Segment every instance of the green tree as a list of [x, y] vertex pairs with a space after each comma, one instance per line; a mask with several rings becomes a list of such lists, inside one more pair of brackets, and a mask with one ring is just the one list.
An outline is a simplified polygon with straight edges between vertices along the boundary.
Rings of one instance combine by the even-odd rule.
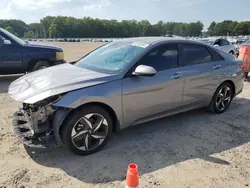
[[44, 17], [44, 18], [40, 20], [41, 25], [42, 23], [43, 31], [43, 37], [46, 38], [49, 36], [49, 28], [52, 23], [54, 23], [54, 19], [57, 17], [48, 16], [46, 17]]
[[148, 36], [148, 30], [151, 25], [148, 20], [142, 20], [138, 22], [138, 23], [140, 30], [140, 36]]
[[234, 29], [234, 33], [238, 35], [248, 35], [250, 32], [250, 28], [249, 30], [250, 26], [250, 22], [241, 22], [237, 24]]
[[8, 26], [4, 29], [11, 33], [15, 35], [17, 35], [13, 28], [10, 26]]
[[215, 34], [214, 29], [216, 25], [216, 23], [217, 22], [213, 21], [208, 28], [207, 34], [211, 36], [213, 36]]
[[24, 34], [24, 38], [34, 38], [34, 34], [33, 31], [29, 31]]
[[[235, 28], [238, 24], [239, 23], [231, 20], [224, 20], [224, 21], [217, 23], [214, 28], [214, 35], [233, 35], [237, 34], [234, 32], [236, 31]], [[242, 23], [244, 22], [239, 22]]]
[[56, 38], [57, 36], [57, 25], [55, 24], [51, 24], [49, 28], [49, 38]]
[[235, 21], [231, 23], [228, 27], [228, 31], [230, 35], [235, 35], [235, 34], [234, 30], [238, 23], [239, 22]]
[[201, 33], [203, 29], [203, 24], [200, 22], [195, 22], [197, 23], [192, 22], [188, 24], [186, 24], [186, 35], [184, 36], [188, 36], [192, 37], [196, 36], [200, 36], [202, 33]]
[[170, 35], [171, 37], [174, 33], [174, 29], [176, 24], [175, 22], [168, 22], [163, 24], [165, 25], [162, 27], [164, 27], [164, 31], [165, 35]]
[[0, 27], [5, 28], [9, 26], [16, 32], [18, 36], [23, 37], [25, 33], [25, 37], [30, 36], [37, 38], [44, 38], [51, 37], [66, 38], [70, 37], [74, 38], [85, 37], [126, 37], [149, 36], [163, 36], [168, 35], [195, 36], [200, 36], [204, 25], [200, 22], [187, 23], [167, 22], [160, 21], [156, 24], [152, 24], [147, 20], [143, 20], [139, 21], [135, 20], [122, 20], [122, 21], [102, 19], [95, 19], [88, 17], [78, 18], [62, 16], [48, 16], [41, 19], [39, 23], [34, 23], [27, 25], [20, 20], [0, 20]]
[[20, 37], [23, 37], [25, 32], [27, 31], [28, 27], [23, 21], [19, 20], [0, 20], [0, 27], [5, 28], [9, 26], [12, 27], [15, 32], [16, 35]]
[[32, 31], [34, 34], [34, 38], [42, 38], [43, 36], [43, 29], [42, 24], [38, 23], [31, 23], [33, 24], [29, 24], [29, 31]]

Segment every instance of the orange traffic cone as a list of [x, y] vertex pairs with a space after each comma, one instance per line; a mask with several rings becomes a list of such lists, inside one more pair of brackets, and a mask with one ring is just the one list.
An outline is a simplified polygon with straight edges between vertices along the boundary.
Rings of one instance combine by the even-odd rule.
[[128, 167], [126, 179], [126, 188], [137, 188], [139, 185], [139, 177], [138, 166], [135, 164], [130, 164]]

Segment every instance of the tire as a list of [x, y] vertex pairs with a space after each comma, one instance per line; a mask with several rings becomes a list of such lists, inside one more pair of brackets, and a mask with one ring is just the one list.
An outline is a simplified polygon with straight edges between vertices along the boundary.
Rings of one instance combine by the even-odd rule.
[[[96, 152], [102, 149], [107, 143], [112, 132], [112, 128], [113, 126], [111, 117], [107, 111], [103, 108], [99, 106], [93, 105], [89, 105], [81, 108], [77, 109], [70, 114], [66, 119], [61, 128], [61, 138], [65, 146], [74, 153], [78, 155], [88, 155]], [[100, 123], [101, 118], [104, 118], [101, 124]], [[92, 129], [90, 127], [89, 123], [91, 123]], [[100, 126], [98, 129], [98, 124]]]
[[234, 55], [234, 52], [232, 51], [230, 51], [229, 54]]
[[39, 61], [37, 62], [36, 62], [32, 69], [32, 72], [35, 71], [49, 67], [50, 67], [50, 64], [46, 61]]
[[236, 52], [235, 57], [238, 58], [239, 56], [238, 52], [237, 54]]
[[[226, 111], [230, 105], [234, 95], [234, 92], [231, 84], [227, 83], [224, 83], [219, 86], [214, 94], [209, 106], [208, 109], [210, 112], [220, 114]], [[223, 96], [223, 100], [221, 94], [221, 91], [224, 92], [227, 87], [227, 92], [229, 92], [230, 93], [225, 96]], [[218, 107], [218, 104], [221, 99], [226, 107], [222, 108], [223, 106], [221, 103]]]

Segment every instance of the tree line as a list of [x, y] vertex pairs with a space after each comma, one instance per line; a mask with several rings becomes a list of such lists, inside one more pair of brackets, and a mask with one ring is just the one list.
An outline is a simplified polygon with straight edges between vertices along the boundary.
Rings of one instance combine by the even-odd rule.
[[160, 21], [156, 24], [152, 24], [146, 20], [137, 21], [135, 20], [125, 20], [119, 21], [115, 20], [95, 19], [89, 17], [79, 18], [60, 16], [47, 16], [40, 20], [40, 23], [35, 23], [27, 24], [20, 20], [0, 20], [0, 27], [1, 27], [22, 38], [93, 38], [91, 37], [100, 38], [120, 38], [127, 37], [150, 36], [163, 36], [167, 35], [169, 36], [176, 35], [186, 37], [199, 37], [203, 34], [210, 35], [246, 35], [250, 33], [250, 22], [239, 22], [227, 20], [218, 23], [212, 22], [207, 31], [202, 33], [204, 26], [202, 22], [200, 21], [188, 23], [176, 22], [166, 22]]
[[217, 23], [213, 21], [208, 28], [207, 34], [211, 36], [223, 36], [228, 35], [232, 36], [239, 35], [249, 35], [250, 33], [250, 21], [246, 21], [240, 22], [229, 20], [224, 20], [224, 21]]

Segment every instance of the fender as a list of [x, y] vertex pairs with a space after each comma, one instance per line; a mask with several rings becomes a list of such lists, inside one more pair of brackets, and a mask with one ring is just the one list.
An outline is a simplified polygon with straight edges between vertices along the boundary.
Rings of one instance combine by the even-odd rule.
[[[105, 105], [112, 109], [115, 113], [117, 120], [119, 123], [119, 129], [123, 127], [124, 124], [122, 106], [122, 80], [118, 79], [120, 80], [117, 80], [105, 83], [76, 90], [71, 91], [67, 93], [58, 101], [53, 105], [55, 108], [62, 109], [75, 109], [83, 105], [90, 103], [100, 103]], [[57, 123], [60, 127], [61, 122]], [[62, 117], [59, 117], [62, 122]]]
[[55, 139], [58, 145], [62, 145], [62, 142], [60, 134], [60, 128], [63, 122], [67, 116], [69, 114], [70, 110], [64, 109], [58, 109], [55, 114], [54, 118], [53, 119], [52, 125], [54, 133]]

